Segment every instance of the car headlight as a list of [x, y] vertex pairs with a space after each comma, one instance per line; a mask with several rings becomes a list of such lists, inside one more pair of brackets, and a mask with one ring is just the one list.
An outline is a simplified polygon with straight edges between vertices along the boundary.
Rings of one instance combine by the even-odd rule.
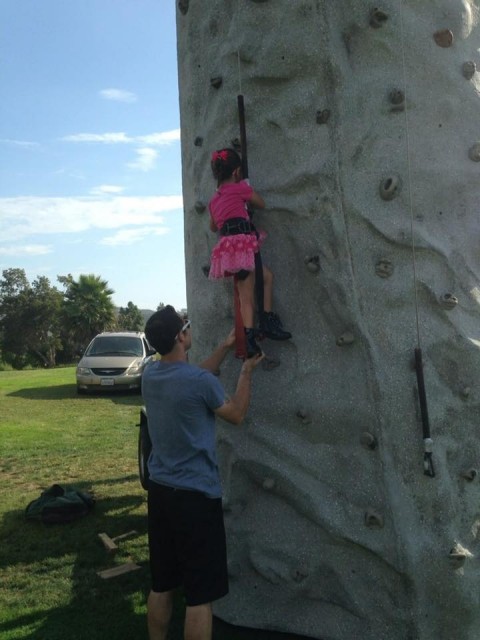
[[143, 366], [141, 362], [140, 364], [136, 364], [129, 367], [126, 373], [128, 375], [137, 375], [141, 373], [142, 373]]
[[77, 374], [80, 375], [89, 375], [91, 374], [91, 370], [89, 368], [85, 367], [77, 367]]

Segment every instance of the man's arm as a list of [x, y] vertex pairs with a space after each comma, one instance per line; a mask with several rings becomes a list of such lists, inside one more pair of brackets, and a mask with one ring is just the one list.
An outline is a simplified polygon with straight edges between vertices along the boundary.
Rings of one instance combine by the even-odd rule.
[[242, 366], [236, 388], [235, 394], [220, 407], [215, 410], [215, 414], [228, 422], [232, 424], [239, 425], [245, 418], [249, 406], [250, 400], [251, 380], [253, 370], [265, 356], [263, 353], [245, 360]]
[[235, 342], [235, 331], [233, 328], [232, 330], [223, 343], [221, 343], [213, 353], [203, 362], [198, 365], [199, 367], [207, 370], [213, 373], [217, 372], [221, 364], [225, 358], [229, 350], [234, 346]]

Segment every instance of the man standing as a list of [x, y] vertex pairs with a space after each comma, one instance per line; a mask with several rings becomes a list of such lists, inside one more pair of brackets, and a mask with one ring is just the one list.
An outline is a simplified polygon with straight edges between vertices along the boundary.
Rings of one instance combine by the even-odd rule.
[[236, 426], [242, 422], [249, 406], [252, 371], [263, 358], [263, 354], [246, 360], [242, 365], [235, 394], [228, 401], [219, 380], [213, 375], [234, 343], [233, 332], [199, 368], [187, 363], [187, 353], [191, 345], [190, 321], [185, 321], [169, 304], [151, 316], [144, 328], [147, 340], [163, 358], [147, 366], [143, 375], [142, 390], [147, 412], [149, 433], [152, 443], [152, 452], [148, 461], [150, 484], [148, 492], [148, 526], [152, 586], [147, 603], [149, 640], [165, 640], [171, 615], [174, 589], [183, 585], [186, 601], [185, 640], [210, 640], [212, 633], [212, 602], [228, 593], [225, 534], [221, 497], [221, 488], [215, 449], [215, 414]]

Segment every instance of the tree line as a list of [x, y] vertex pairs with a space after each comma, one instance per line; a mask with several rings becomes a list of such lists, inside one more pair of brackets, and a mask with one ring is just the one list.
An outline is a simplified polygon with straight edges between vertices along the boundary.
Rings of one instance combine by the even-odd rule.
[[[61, 364], [71, 363], [83, 350], [94, 336], [103, 331], [118, 331], [123, 330], [142, 331], [145, 324], [145, 318], [135, 304], [128, 302], [127, 307], [117, 309], [110, 298], [114, 292], [102, 278], [93, 274], [80, 275], [76, 281], [70, 274], [56, 277], [61, 287], [52, 286], [48, 278], [40, 276], [30, 283], [23, 268], [12, 268], [3, 271], [0, 283], [0, 360], [16, 369], [32, 366], [52, 367]], [[157, 308], [161, 308], [164, 303], [160, 303]]]

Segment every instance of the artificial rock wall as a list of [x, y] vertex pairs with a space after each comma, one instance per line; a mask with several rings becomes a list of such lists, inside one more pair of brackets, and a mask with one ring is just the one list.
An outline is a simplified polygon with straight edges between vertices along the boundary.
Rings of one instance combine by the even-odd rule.
[[[288, 343], [263, 343], [268, 356], [281, 362], [277, 369], [256, 371], [250, 416], [241, 428], [219, 425], [219, 450], [224, 483], [231, 594], [216, 605], [216, 614], [234, 624], [292, 632], [326, 640], [476, 640], [480, 637], [479, 542], [480, 520], [479, 454], [480, 400], [480, 144], [479, 3], [475, 0], [386, 0], [380, 6], [363, 0], [179, 0], [177, 11], [188, 303], [196, 340], [192, 360], [206, 354], [232, 326], [232, 282], [211, 283], [204, 275], [215, 238], [209, 231], [206, 205], [215, 188], [209, 165], [210, 153], [239, 137], [235, 97], [241, 91], [245, 97], [251, 184], [265, 197], [267, 209], [256, 214], [256, 223], [270, 234], [261, 254], [276, 275], [275, 306], [294, 338]], [[435, 478], [424, 476], [422, 431], [413, 358], [420, 337], [434, 449]], [[222, 367], [222, 382], [232, 392], [240, 364], [232, 358]], [[416, 287], [414, 281], [412, 234], [416, 260]]]

